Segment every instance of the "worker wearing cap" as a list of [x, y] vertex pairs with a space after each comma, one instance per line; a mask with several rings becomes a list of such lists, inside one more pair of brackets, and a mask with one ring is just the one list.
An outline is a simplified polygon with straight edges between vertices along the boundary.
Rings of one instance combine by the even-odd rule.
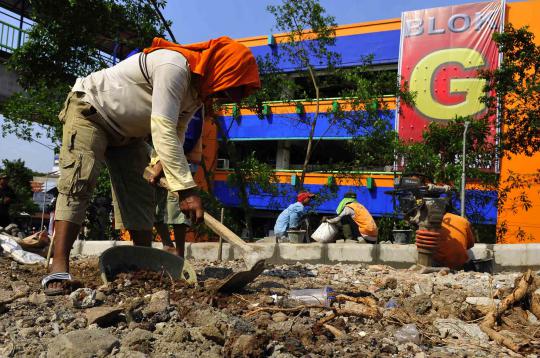
[[76, 81], [59, 116], [63, 126], [63, 137], [60, 155], [60, 177], [58, 183], [59, 194], [56, 209], [54, 257], [50, 275], [41, 282], [47, 294], [62, 294], [65, 281], [72, 281], [69, 272], [69, 253], [78, 233], [103, 163], [107, 165], [115, 198], [115, 227], [127, 229], [135, 245], [150, 246], [155, 207], [154, 190], [141, 176], [150, 159], [144, 139], [150, 135], [163, 166], [163, 170], [171, 190], [178, 193], [180, 208], [192, 222], [202, 222], [203, 208], [182, 147], [186, 128], [194, 112], [209, 98], [214, 98], [237, 102], [260, 87], [258, 70], [254, 56], [248, 48], [227, 37], [222, 37], [205, 42], [183, 46], [158, 38], [154, 39], [151, 47], [122, 61], [113, 67], [98, 71]]
[[302, 218], [305, 214], [305, 207], [310, 201], [314, 194], [305, 191], [301, 192], [297, 195], [297, 202], [290, 205], [283, 211], [281, 212], [276, 221], [274, 228], [274, 233], [276, 236], [277, 240], [283, 241], [287, 241], [287, 230], [296, 229], [300, 227]]
[[15, 194], [9, 186], [9, 178], [6, 173], [2, 172], [0, 175], [0, 226], [5, 227], [11, 223], [9, 212], [10, 205], [12, 204]]
[[341, 224], [343, 234], [346, 240], [356, 240], [373, 244], [377, 243], [378, 229], [376, 224], [373, 218], [367, 209], [357, 201], [356, 193], [352, 192], [347, 192], [336, 209], [337, 217], [330, 219], [324, 219], [324, 221], [333, 224]]

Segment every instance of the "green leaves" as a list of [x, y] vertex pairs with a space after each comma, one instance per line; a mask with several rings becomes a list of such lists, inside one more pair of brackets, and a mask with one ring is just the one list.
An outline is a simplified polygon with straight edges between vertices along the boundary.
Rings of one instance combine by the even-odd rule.
[[[494, 33], [494, 39], [503, 55], [503, 61], [499, 69], [491, 71], [482, 71], [479, 76], [487, 80], [485, 90], [487, 95], [482, 98], [482, 102], [486, 103], [489, 109], [486, 117], [493, 115], [499, 107], [500, 127], [498, 152], [499, 156], [514, 154], [532, 155], [540, 150], [540, 129], [537, 125], [540, 121], [540, 63], [540, 47], [534, 43], [534, 34], [525, 27], [515, 29], [511, 24], [507, 24], [504, 33]], [[500, 107], [497, 98], [502, 102]]]
[[[305, 70], [309, 67], [330, 67], [338, 63], [340, 56], [329, 48], [335, 44], [335, 31], [337, 24], [334, 17], [326, 14], [325, 10], [317, 0], [283, 0], [282, 5], [272, 6], [268, 6], [267, 9], [275, 18], [275, 29], [279, 32], [283, 32], [287, 33], [287, 41], [280, 44], [280, 48], [285, 52], [287, 60], [300, 70]], [[309, 31], [314, 38], [309, 41], [304, 41], [304, 37]]]
[[37, 211], [38, 207], [32, 200], [33, 195], [30, 183], [33, 179], [33, 171], [26, 167], [24, 161], [19, 160], [12, 161], [5, 159], [1, 161], [3, 168], [0, 170], [9, 175], [9, 187], [14, 191], [16, 196], [13, 200], [10, 206], [10, 214], [15, 215], [22, 212], [32, 213]]
[[[44, 126], [52, 126], [46, 134], [53, 139], [59, 139], [59, 124], [55, 118], [63, 102], [76, 78], [85, 76], [92, 72], [109, 66], [115, 44], [126, 53], [132, 49], [149, 45], [153, 37], [163, 35], [162, 25], [149, 2], [134, 0], [33, 0], [32, 5], [32, 17], [35, 22], [24, 45], [15, 51], [8, 62], [9, 68], [18, 74], [19, 82], [25, 92], [13, 95], [3, 106], [2, 112], [6, 119], [2, 133], [13, 133], [25, 139], [33, 134], [31, 122]], [[162, 7], [165, 1], [158, 1], [158, 6]]]
[[273, 167], [258, 160], [255, 155], [255, 152], [253, 152], [238, 163], [238, 169], [231, 173], [227, 178], [227, 185], [234, 187], [239, 187], [243, 182], [251, 195], [255, 195], [263, 193], [273, 194], [277, 194], [277, 185], [279, 181], [274, 171]]

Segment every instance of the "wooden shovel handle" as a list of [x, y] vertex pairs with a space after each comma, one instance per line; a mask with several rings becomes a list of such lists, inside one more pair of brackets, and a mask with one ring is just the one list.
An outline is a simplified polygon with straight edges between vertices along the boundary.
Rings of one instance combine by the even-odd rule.
[[[240, 248], [245, 252], [250, 250], [250, 246], [233, 232], [219, 221], [206, 212], [204, 212], [204, 221], [207, 226], [215, 233], [231, 244], [236, 246]], [[168, 182], [165, 177], [161, 177], [158, 185], [163, 188], [169, 190]], [[143, 176], [147, 180], [154, 174], [149, 167], [146, 167]], [[177, 197], [178, 197], [178, 192], [170, 192]]]

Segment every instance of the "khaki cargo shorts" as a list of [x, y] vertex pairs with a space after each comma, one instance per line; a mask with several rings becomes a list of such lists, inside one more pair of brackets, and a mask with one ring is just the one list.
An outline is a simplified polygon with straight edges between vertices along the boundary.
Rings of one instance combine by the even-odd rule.
[[165, 189], [157, 187], [156, 190], [156, 202], [157, 200], [155, 223], [162, 223], [170, 225], [184, 224], [189, 226], [190, 222], [181, 211], [178, 198]]
[[155, 189], [144, 180], [142, 175], [149, 162], [149, 154], [146, 145], [142, 139], [127, 139], [114, 132], [92, 106], [82, 100], [84, 93], [72, 92], [68, 96], [63, 109], [58, 117], [63, 124], [63, 136], [59, 159], [60, 173], [58, 184], [59, 195], [56, 206], [56, 220], [68, 221], [81, 226], [102, 166], [106, 164], [109, 171], [113, 191], [115, 222], [116, 229], [141, 230], [151, 230], [153, 226], [155, 205]]

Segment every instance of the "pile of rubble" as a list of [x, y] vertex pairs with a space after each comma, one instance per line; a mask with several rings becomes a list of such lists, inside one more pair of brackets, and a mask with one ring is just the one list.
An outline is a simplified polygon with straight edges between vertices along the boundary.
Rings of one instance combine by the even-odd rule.
[[[120, 275], [106, 286], [102, 284], [96, 258], [79, 258], [74, 261], [72, 274], [86, 285], [68, 296], [46, 297], [39, 288], [39, 281], [43, 274], [43, 268], [16, 264], [0, 257], [0, 357], [26, 356], [45, 357], [172, 357], [205, 357], [388, 356], [411, 357], [483, 356], [537, 356], [539, 349], [540, 323], [534, 314], [536, 275], [515, 273], [485, 274], [469, 272], [423, 274], [381, 266], [351, 265], [294, 265], [269, 268], [243, 291], [230, 295], [217, 294], [212, 288], [217, 280], [244, 267], [242, 262], [213, 263], [195, 262], [200, 283], [191, 286], [173, 279], [165, 272], [138, 272]], [[330, 287], [332, 304], [292, 300], [290, 290], [294, 289]], [[496, 334], [485, 333], [490, 326]], [[497, 334], [505, 340], [497, 342]], [[508, 297], [516, 299], [510, 303]]]

